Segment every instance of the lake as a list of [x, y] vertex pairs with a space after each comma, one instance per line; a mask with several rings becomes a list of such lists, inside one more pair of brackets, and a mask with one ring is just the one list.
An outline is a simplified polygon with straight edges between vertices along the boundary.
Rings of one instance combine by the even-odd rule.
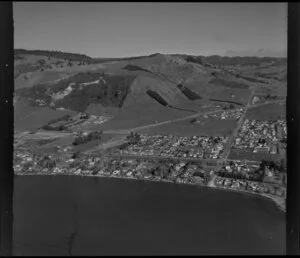
[[166, 183], [91, 177], [67, 176], [15, 176], [14, 197], [14, 227], [13, 231], [14, 243], [13, 255], [166, 255], [177, 255], [246, 254], [285, 254], [285, 213], [281, 211], [271, 201], [252, 195], [202, 187]]

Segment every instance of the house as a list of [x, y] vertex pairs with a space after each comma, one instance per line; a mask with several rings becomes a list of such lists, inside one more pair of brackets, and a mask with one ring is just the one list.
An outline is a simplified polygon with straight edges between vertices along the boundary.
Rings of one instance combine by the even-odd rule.
[[277, 149], [276, 146], [274, 146], [271, 148], [271, 152], [269, 153], [273, 154], [276, 154], [277, 153]]
[[231, 180], [226, 178], [224, 181], [224, 186], [231, 186], [232, 183]]
[[232, 168], [228, 165], [227, 164], [225, 168], [228, 172], [232, 172]]

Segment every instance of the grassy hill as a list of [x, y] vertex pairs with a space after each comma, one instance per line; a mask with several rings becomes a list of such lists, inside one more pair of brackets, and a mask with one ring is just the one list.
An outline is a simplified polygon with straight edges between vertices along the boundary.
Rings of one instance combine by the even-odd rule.
[[112, 127], [138, 125], [191, 114], [192, 111], [198, 111], [207, 104], [212, 105], [216, 102], [233, 103], [240, 105], [246, 104], [252, 89], [261, 94], [282, 95], [286, 94], [286, 59], [280, 58], [235, 57], [176, 55], [166, 55], [157, 53], [152, 55], [123, 58], [93, 58], [80, 54], [67, 53], [58, 51], [28, 50], [16, 49], [15, 54], [15, 95], [22, 100], [26, 100], [28, 107], [38, 109], [50, 109], [63, 108], [77, 112], [86, 112], [90, 114], [113, 116], [113, 119], [103, 124]]

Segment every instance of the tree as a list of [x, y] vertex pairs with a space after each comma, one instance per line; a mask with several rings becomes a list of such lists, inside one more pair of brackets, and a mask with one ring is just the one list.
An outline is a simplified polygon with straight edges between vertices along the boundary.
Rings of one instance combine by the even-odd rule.
[[78, 151], [74, 153], [73, 152], [72, 159], [75, 159], [79, 157], [80, 156], [80, 152]]
[[235, 107], [235, 105], [231, 104], [229, 105], [229, 109], [234, 109]]
[[64, 126], [62, 125], [61, 124], [58, 128], [58, 131], [60, 131], [64, 130]]
[[266, 160], [262, 160], [260, 164], [260, 168], [263, 169], [265, 169], [266, 165], [267, 167], [268, 162]]
[[45, 64], [45, 60], [44, 59], [40, 59], [39, 61], [38, 59], [38, 63], [41, 67], [42, 66]]
[[140, 140], [140, 135], [136, 133], [132, 132], [127, 136], [127, 139], [131, 145], [132, 143], [133, 145], [138, 143]]
[[286, 168], [285, 163], [283, 158], [281, 158], [280, 163], [279, 169], [281, 172], [285, 172], [286, 170]]

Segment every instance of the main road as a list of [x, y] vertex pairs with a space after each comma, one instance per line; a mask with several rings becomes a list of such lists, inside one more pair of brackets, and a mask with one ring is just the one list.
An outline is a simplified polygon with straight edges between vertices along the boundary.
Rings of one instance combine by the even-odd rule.
[[252, 105], [251, 107], [251, 102], [254, 94], [254, 90], [252, 90], [246, 106], [244, 107], [244, 111], [238, 121], [238, 125], [230, 136], [227, 143], [226, 143], [224, 151], [222, 154], [221, 159], [222, 161], [226, 161], [230, 152], [231, 147], [235, 138], [236, 137], [238, 132], [243, 124], [247, 112], [250, 107], [252, 108], [257, 106], [259, 105]]

